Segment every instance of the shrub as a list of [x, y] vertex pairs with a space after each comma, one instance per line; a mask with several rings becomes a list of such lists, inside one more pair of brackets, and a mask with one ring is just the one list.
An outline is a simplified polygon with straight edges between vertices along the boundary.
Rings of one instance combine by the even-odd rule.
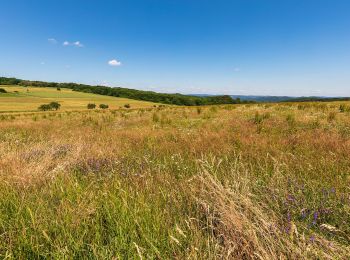
[[45, 104], [41, 105], [37, 108], [41, 111], [57, 110], [60, 109], [61, 105], [57, 102], [52, 102], [48, 104]]
[[61, 91], [61, 88], [59, 87], [57, 87], [57, 91]]
[[110, 107], [106, 104], [101, 104], [100, 103], [99, 108], [103, 109], [107, 109]]
[[52, 110], [51, 106], [48, 104], [44, 104], [42, 105], [41, 105], [37, 108], [41, 111], [47, 111]]
[[0, 88], [0, 93], [7, 93], [7, 91], [5, 90], [6, 89]]
[[96, 107], [97, 106], [93, 103], [89, 103], [87, 106], [88, 109], [95, 109]]
[[124, 107], [126, 108], [130, 108], [131, 107], [130, 104], [125, 104]]
[[52, 102], [48, 105], [50, 106], [52, 110], [59, 110], [61, 106], [58, 102]]

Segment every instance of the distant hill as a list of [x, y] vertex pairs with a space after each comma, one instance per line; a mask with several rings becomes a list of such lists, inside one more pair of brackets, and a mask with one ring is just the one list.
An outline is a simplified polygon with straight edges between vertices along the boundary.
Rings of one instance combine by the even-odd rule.
[[280, 102], [292, 99], [292, 97], [286, 96], [263, 96], [255, 95], [257, 96], [251, 95], [232, 95], [231, 97], [235, 98], [239, 98], [242, 100], [252, 101], [261, 102]]
[[[313, 102], [320, 101], [318, 102], [341, 101], [350, 101], [350, 97], [320, 97], [314, 96], [306, 97], [302, 97], [280, 96], [270, 96], [250, 95], [229, 95], [234, 99], [238, 99], [242, 101], [245, 101], [250, 102], [248, 101], [257, 102], [310, 102], [315, 101]], [[204, 97], [208, 97], [213, 96], [215, 95], [203, 94], [192, 94], [193, 96]]]

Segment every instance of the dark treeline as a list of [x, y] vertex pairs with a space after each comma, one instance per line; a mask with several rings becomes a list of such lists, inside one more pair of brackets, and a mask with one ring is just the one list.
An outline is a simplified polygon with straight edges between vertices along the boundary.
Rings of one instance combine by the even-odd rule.
[[238, 98], [234, 99], [228, 95], [216, 96], [200, 97], [178, 94], [173, 94], [159, 93], [151, 91], [145, 91], [125, 88], [117, 87], [95, 86], [73, 83], [58, 83], [52, 82], [32, 81], [10, 78], [0, 77], [0, 85], [14, 85], [42, 87], [61, 88], [66, 88], [81, 92], [97, 94], [118, 97], [128, 98], [138, 100], [149, 101], [159, 103], [190, 106], [199, 105], [229, 104], [255, 103], [251, 101], [243, 101]]

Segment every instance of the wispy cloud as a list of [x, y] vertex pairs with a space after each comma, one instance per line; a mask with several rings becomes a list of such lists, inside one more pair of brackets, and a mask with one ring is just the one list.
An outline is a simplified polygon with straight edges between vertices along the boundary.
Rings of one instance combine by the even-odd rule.
[[49, 38], [48, 41], [49, 43], [53, 44], [57, 44], [57, 40], [53, 38]]
[[73, 43], [74, 46], [79, 47], [84, 47], [84, 45], [79, 41], [77, 41]]
[[63, 46], [73, 46], [78, 47], [80, 48], [85, 46], [79, 41], [72, 42], [66, 41], [64, 41], [63, 44]]
[[120, 66], [123, 64], [121, 62], [115, 59], [108, 61], [108, 64], [111, 66]]

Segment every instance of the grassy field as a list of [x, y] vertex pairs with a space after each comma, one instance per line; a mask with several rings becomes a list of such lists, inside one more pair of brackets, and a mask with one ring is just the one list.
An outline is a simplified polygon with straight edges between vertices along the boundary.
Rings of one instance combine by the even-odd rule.
[[0, 256], [4, 258], [25, 259], [37, 258], [150, 259], [350, 259], [350, 114], [348, 105], [344, 104], [340, 112], [340, 103], [301, 103], [293, 104], [240, 105], [203, 107], [167, 107], [130, 110], [103, 110], [74, 112], [18, 113], [0, 116]]
[[55, 101], [61, 103], [61, 110], [79, 110], [86, 109], [88, 103], [94, 103], [98, 106], [100, 104], [108, 104], [111, 109], [115, 109], [122, 107], [126, 104], [130, 104], [131, 108], [137, 108], [150, 107], [154, 105], [154, 103], [135, 100], [91, 94], [88, 93], [76, 92], [69, 89], [62, 89], [59, 91], [54, 88], [25, 87], [17, 86], [0, 86], [0, 88], [4, 89], [9, 93], [0, 93], [0, 112], [21, 111], [36, 111], [40, 105]]

